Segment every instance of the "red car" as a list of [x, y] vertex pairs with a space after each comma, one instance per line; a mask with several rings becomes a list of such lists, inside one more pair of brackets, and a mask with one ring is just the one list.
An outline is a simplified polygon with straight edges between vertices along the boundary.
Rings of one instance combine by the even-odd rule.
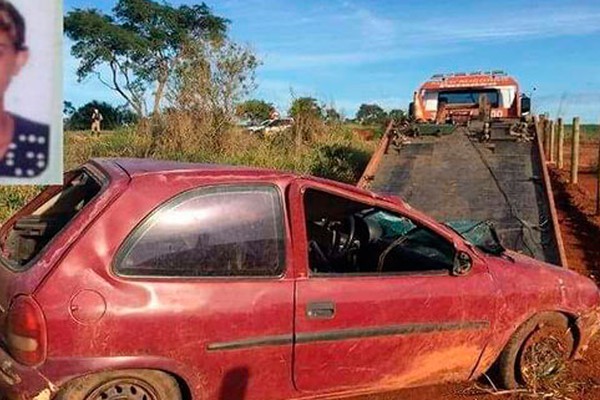
[[542, 263], [502, 248], [484, 223], [468, 231], [480, 230], [475, 240], [420, 213], [398, 199], [385, 197], [335, 182], [266, 170], [145, 160], [95, 160], [66, 175], [64, 187], [48, 187], [1, 228], [0, 307], [1, 314], [0, 389], [9, 399], [131, 399], [164, 400], [191, 399], [248, 400], [328, 398], [455, 380], [475, 379], [492, 368], [500, 386], [515, 387], [558, 373], [563, 360], [577, 356], [598, 328], [600, 293], [593, 281], [570, 271]]

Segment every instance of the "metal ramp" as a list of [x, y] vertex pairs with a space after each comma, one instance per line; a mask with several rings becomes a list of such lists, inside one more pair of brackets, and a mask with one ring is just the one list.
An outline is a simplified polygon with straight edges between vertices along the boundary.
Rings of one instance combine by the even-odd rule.
[[504, 245], [508, 248], [557, 265], [562, 264], [550, 211], [550, 205], [544, 183], [542, 161], [536, 141], [525, 142], [519, 141], [507, 134], [508, 130], [501, 125], [492, 130], [491, 140], [483, 143], [469, 137], [467, 127], [459, 127], [452, 134], [445, 136], [423, 136], [410, 139], [410, 143], [405, 143], [398, 148], [391, 146], [382, 154], [370, 185], [374, 191], [399, 196], [413, 206], [442, 221], [466, 219], [475, 220], [493, 220]]

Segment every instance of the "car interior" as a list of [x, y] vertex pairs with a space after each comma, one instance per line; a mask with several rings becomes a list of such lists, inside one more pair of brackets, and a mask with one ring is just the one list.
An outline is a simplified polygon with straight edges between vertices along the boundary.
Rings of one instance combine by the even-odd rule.
[[367, 274], [390, 273], [447, 273], [452, 269], [455, 252], [453, 244], [440, 235], [404, 216], [322, 191], [310, 189], [305, 192], [304, 202], [308, 240], [309, 264], [312, 274]]
[[64, 185], [63, 189], [29, 215], [24, 215], [18, 219], [8, 233], [6, 241], [2, 247], [3, 253], [10, 263], [18, 267], [22, 267], [32, 260], [61, 229], [98, 194], [102, 186], [86, 172], [82, 171]]

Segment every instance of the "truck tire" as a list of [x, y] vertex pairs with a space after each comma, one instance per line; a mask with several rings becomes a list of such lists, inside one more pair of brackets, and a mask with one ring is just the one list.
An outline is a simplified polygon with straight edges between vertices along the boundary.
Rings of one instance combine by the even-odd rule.
[[140, 400], [181, 400], [182, 396], [179, 386], [175, 378], [161, 371], [149, 370], [123, 370], [119, 371], [98, 373], [75, 379], [58, 392], [55, 400], [111, 400], [115, 399]]
[[515, 389], [521, 387], [545, 387], [565, 371], [568, 361], [571, 357], [574, 349], [574, 337], [569, 320], [565, 315], [558, 313], [542, 313], [535, 316], [526, 322], [517, 329], [500, 355], [497, 362], [497, 369], [499, 382], [502, 387], [508, 389]]

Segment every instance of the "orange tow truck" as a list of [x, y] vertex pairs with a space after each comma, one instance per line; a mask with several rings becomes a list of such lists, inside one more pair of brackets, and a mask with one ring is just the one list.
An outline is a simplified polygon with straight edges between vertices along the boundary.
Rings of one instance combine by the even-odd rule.
[[409, 121], [392, 121], [358, 185], [381, 193], [399, 196], [415, 207], [442, 221], [447, 221], [466, 230], [478, 229], [480, 222], [492, 226], [505, 247], [555, 265], [566, 266], [567, 262], [561, 237], [540, 135], [539, 125], [530, 113], [530, 98], [521, 93], [517, 80], [500, 71], [457, 73], [435, 75], [419, 87], [409, 108]]
[[415, 92], [409, 111], [410, 115], [417, 121], [426, 122], [449, 123], [465, 123], [474, 119], [499, 119], [504, 118], [517, 119], [522, 117], [530, 112], [530, 98], [520, 92], [518, 81], [502, 71], [493, 71], [483, 72], [479, 71], [471, 73], [461, 73], [439, 74], [434, 75]]

